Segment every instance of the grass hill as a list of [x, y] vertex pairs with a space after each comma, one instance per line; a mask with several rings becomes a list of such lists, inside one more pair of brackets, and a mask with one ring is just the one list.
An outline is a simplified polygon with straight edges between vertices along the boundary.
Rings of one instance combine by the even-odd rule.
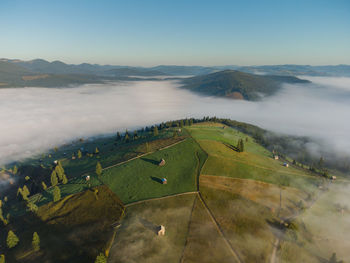
[[[9, 262], [37, 262], [39, 258], [49, 262], [93, 262], [99, 253], [104, 253], [110, 262], [275, 262], [279, 259], [288, 262], [327, 262], [334, 251], [342, 258], [348, 258], [349, 254], [344, 247], [349, 243], [329, 242], [324, 241], [328, 234], [335, 240], [346, 236], [327, 226], [334, 220], [345, 225], [350, 215], [342, 202], [334, 203], [329, 196], [336, 196], [336, 200], [347, 193], [339, 190], [328, 178], [282, 156], [277, 161], [271, 152], [246, 133], [219, 122], [203, 121], [184, 121], [187, 125], [180, 128], [180, 122], [170, 122], [159, 125], [159, 135], [153, 135], [149, 128], [139, 130], [137, 139], [127, 141], [109, 137], [86, 141], [82, 139], [20, 164], [16, 176], [11, 168], [6, 171], [15, 180], [12, 186], [13, 195], [1, 192], [3, 218], [0, 222], [0, 245]], [[69, 179], [67, 184], [58, 183], [62, 195], [59, 201], [53, 202], [53, 189], [50, 185], [50, 174], [55, 165], [53, 160], [60, 160]], [[25, 185], [30, 189], [29, 201], [39, 207], [37, 211], [31, 212], [26, 208], [27, 202], [16, 196], [17, 188]], [[21, 240], [17, 247], [10, 249], [6, 248], [6, 235], [11, 228]], [[42, 241], [41, 251], [34, 251], [31, 247], [31, 234], [37, 231]], [[101, 175], [94, 173], [97, 162], [101, 162], [103, 169]], [[244, 141], [244, 152], [238, 152], [236, 146], [239, 140]], [[165, 227], [165, 236], [157, 236], [160, 225]], [[42, 180], [50, 187], [43, 189], [41, 185]], [[334, 214], [343, 213], [341, 221]], [[165, 160], [164, 166], [158, 166], [161, 159]], [[161, 178], [167, 178], [167, 184], [162, 183]], [[78, 149], [83, 155], [77, 159]], [[5, 218], [9, 220], [7, 224], [2, 224]], [[327, 217], [320, 216], [324, 210]], [[38, 169], [28, 169], [30, 165]]]
[[[94, 75], [72, 73], [72, 72], [65, 74], [52, 74], [50, 68], [43, 72], [38, 71], [34, 71], [17, 63], [2, 60], [0, 63], [0, 87], [24, 87], [28, 86], [43, 87], [48, 87], [67, 86], [73, 84], [98, 83], [102, 81], [101, 78]], [[42, 63], [46, 65], [46, 62], [37, 62]]]
[[263, 96], [268, 96], [273, 94], [280, 88], [282, 83], [309, 83], [309, 81], [289, 76], [267, 76], [255, 75], [233, 70], [226, 70], [213, 73], [207, 75], [197, 76], [183, 80], [183, 88], [188, 89], [192, 91], [210, 95], [239, 99], [252, 100], [257, 100]]

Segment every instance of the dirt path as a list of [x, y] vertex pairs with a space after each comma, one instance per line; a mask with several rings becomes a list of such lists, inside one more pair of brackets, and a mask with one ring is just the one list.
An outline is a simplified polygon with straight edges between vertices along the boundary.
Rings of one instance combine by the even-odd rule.
[[278, 263], [277, 261], [277, 257], [276, 257], [280, 241], [279, 237], [278, 239], [277, 237], [273, 245], [273, 250], [271, 256], [270, 263]]

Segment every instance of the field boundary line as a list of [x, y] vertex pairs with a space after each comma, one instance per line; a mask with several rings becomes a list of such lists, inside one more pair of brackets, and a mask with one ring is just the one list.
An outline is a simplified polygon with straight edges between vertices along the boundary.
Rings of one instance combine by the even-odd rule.
[[[191, 211], [188, 225], [187, 230], [186, 237], [182, 252], [179, 263], [183, 263], [184, 259], [184, 255], [188, 242], [188, 236], [191, 228], [193, 212], [196, 204], [197, 202], [198, 196], [196, 196], [193, 203]], [[197, 193], [198, 195], [198, 192]]]
[[237, 253], [231, 244], [226, 237], [221, 228], [219, 224], [215, 218], [213, 214], [203, 199], [201, 194], [202, 193], [198, 192], [199, 198], [206, 210], [210, 217], [212, 221], [216, 227], [219, 233], [222, 237], [228, 247], [231, 252], [231, 253], [236, 261], [237, 262], [242, 263]]
[[163, 199], [175, 197], [184, 195], [197, 194], [199, 193], [196, 191], [192, 191], [190, 192], [186, 192], [170, 195], [165, 196], [161, 197], [152, 198], [138, 201], [130, 203], [124, 205], [125, 208], [142, 203], [150, 201], [162, 200]]
[[202, 148], [198, 141], [193, 138], [191, 134], [191, 137], [199, 146], [202, 150], [206, 153], [207, 157], [201, 168], [201, 169], [198, 175], [198, 185], [197, 183], [198, 196], [200, 200], [208, 214], [224, 241], [236, 262], [241, 263], [243, 263], [242, 262], [237, 253], [233, 247], [224, 234], [219, 224], [212, 213], [207, 205], [204, 200], [202, 196], [199, 187], [200, 189], [200, 181], [199, 176], [200, 178], [203, 169], [206, 163], [209, 158], [209, 154]]
[[[150, 154], [154, 153], [158, 151], [161, 151], [174, 146], [187, 140], [189, 138], [186, 138], [182, 140], [174, 143], [170, 145], [160, 148], [154, 151], [145, 153], [129, 159], [112, 165], [108, 166], [104, 168], [102, 168], [102, 171], [107, 170], [109, 169], [123, 164], [137, 159]], [[83, 176], [86, 174], [82, 175]]]

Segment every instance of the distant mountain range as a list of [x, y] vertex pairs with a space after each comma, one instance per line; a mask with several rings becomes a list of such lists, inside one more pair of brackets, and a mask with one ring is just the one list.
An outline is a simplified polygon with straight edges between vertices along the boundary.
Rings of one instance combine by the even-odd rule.
[[233, 66], [235, 65], [210, 67], [198, 66], [186, 66], [164, 65], [146, 68], [144, 67], [135, 67], [91, 64], [85, 63], [77, 65], [64, 63], [60, 61], [49, 62], [42, 59], [37, 59], [28, 61], [9, 59], [0, 59], [0, 87], [57, 87], [90, 83], [102, 83], [107, 81], [130, 80], [140, 80], [140, 77], [147, 77], [155, 79], [159, 76], [168, 76], [172, 79], [182, 76], [188, 76], [188, 79], [183, 80], [183, 87], [190, 90], [197, 92], [218, 96], [230, 97], [240, 99], [255, 100], [259, 98], [259, 94], [264, 96], [273, 94], [277, 90], [281, 83], [305, 83], [306, 81], [298, 79], [294, 76], [310, 75], [313, 76], [346, 76], [350, 77], [350, 65], [324, 66], [292, 65], [254, 66]]
[[307, 80], [303, 80], [293, 76], [256, 75], [244, 72], [233, 70], [226, 70], [218, 72], [187, 78], [183, 80], [183, 88], [188, 89], [195, 92], [222, 97], [235, 98], [233, 99], [257, 100], [264, 96], [274, 95], [273, 94], [280, 89], [282, 83], [290, 83], [294, 84], [299, 83], [311, 83]]

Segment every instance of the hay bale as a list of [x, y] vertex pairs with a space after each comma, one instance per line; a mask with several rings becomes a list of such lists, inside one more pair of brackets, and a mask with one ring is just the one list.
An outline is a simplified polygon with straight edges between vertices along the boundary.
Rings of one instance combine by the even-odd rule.
[[160, 166], [164, 166], [166, 163], [164, 159], [161, 159], [161, 160], [158, 165]]
[[165, 227], [162, 225], [158, 227], [158, 233], [157, 231], [158, 236], [164, 236], [165, 234]]

